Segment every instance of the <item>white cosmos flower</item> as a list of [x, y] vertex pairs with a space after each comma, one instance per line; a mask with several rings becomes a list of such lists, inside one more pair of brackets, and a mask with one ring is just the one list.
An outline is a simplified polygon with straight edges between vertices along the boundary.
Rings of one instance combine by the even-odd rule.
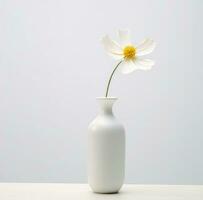
[[116, 42], [110, 39], [108, 35], [104, 36], [102, 39], [102, 45], [103, 43], [105, 49], [109, 55], [118, 60], [123, 60], [120, 64], [118, 70], [126, 74], [130, 73], [136, 70], [150, 70], [153, 65], [154, 65], [154, 61], [153, 61], [149, 59], [142, 58], [142, 56], [144, 56], [150, 53], [154, 50], [155, 46], [155, 42], [151, 39], [146, 38], [148, 39], [143, 40], [140, 44], [136, 45], [136, 46], [132, 44], [130, 36], [130, 32], [127, 30], [119, 30], [118, 33], [119, 39], [119, 43]]

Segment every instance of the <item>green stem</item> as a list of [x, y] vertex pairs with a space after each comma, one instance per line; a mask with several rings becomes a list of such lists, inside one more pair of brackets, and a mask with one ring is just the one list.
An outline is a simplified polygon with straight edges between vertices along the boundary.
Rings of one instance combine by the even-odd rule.
[[116, 66], [112, 72], [108, 81], [108, 85], [107, 85], [105, 97], [109, 96], [108, 95], [110, 84], [113, 76], [115, 72], [119, 66], [123, 61], [122, 59]]

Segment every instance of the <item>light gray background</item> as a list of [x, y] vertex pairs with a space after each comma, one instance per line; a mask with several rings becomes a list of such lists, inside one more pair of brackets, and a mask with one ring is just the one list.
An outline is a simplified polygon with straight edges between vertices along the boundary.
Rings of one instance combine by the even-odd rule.
[[120, 97], [114, 107], [115, 114], [125, 126], [127, 138], [126, 183], [183, 184], [203, 184], [203, 109], [202, 104], [203, 100], [202, 89], [203, 80], [202, 35], [202, 18], [203, 0], [144, 0], [140, 1], [132, 0], [105, 0], [101, 1], [89, 0], [82, 1], [54, 0], [0, 0], [0, 182], [86, 182], [86, 148], [87, 126], [97, 113], [98, 107], [95, 97], [104, 95], [107, 78], [116, 62], [106, 55], [99, 41], [100, 37], [107, 32], [114, 38], [116, 29], [131, 28], [135, 43], [146, 37], [152, 37], [158, 44], [155, 52], [149, 56], [157, 62], [152, 71], [146, 72], [141, 71], [128, 75], [116, 74], [109, 94]]

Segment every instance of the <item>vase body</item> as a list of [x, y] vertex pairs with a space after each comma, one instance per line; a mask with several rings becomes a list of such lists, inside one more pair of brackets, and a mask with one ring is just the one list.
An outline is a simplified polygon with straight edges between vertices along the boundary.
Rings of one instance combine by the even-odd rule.
[[91, 122], [88, 128], [88, 182], [93, 191], [97, 193], [117, 193], [120, 189], [123, 184], [124, 179], [125, 163], [125, 133], [124, 128], [121, 123], [117, 120], [113, 114], [112, 109], [113, 105], [117, 98], [107, 98], [97, 98], [99, 102], [100, 109], [98, 114], [96, 118]]

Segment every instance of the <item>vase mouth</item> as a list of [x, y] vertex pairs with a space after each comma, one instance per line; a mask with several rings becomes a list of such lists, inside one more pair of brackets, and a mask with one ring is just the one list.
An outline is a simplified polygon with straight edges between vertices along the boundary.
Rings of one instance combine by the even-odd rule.
[[119, 98], [115, 97], [96, 97], [97, 100], [117, 100]]

